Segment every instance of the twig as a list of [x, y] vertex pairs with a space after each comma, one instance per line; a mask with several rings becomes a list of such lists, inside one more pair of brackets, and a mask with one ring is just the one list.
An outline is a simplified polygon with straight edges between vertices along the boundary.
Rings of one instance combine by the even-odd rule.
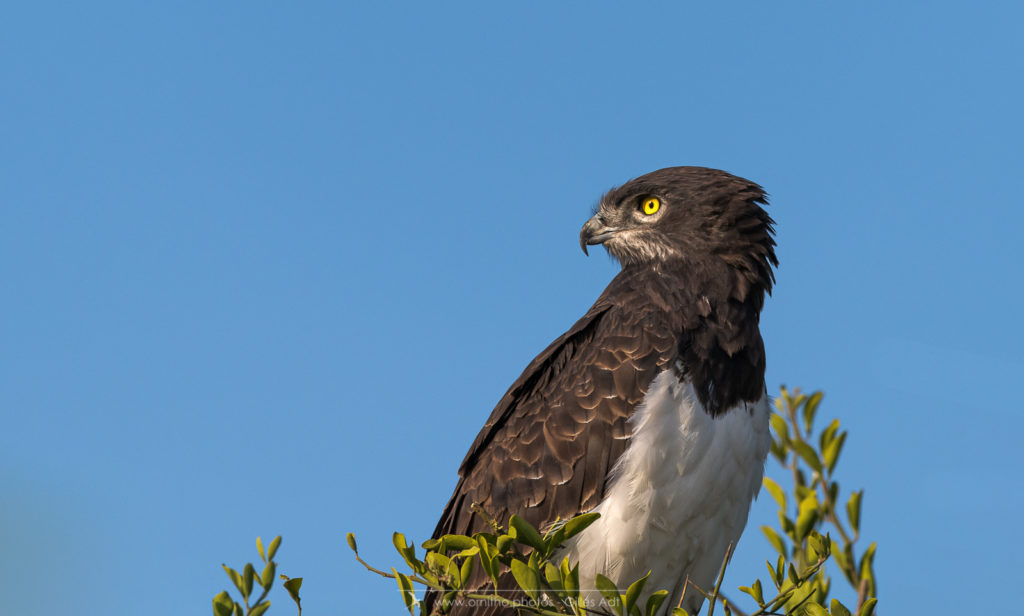
[[500, 534], [503, 529], [501, 525], [487, 512], [483, 508], [479, 503], [472, 502], [470, 506], [470, 510], [484, 519], [487, 524], [493, 529], [496, 534]]
[[867, 598], [867, 594], [869, 586], [869, 580], [866, 578], [862, 578], [858, 587], [858, 592], [855, 613], [859, 614], [861, 609]]
[[683, 590], [679, 599], [677, 606], [678, 608], [682, 608], [683, 602], [686, 595], [687, 588], [691, 584], [688, 573], [684, 581], [684, 585]]
[[730, 542], [727, 549], [721, 568], [719, 575], [717, 580], [710, 600], [710, 604], [707, 616], [713, 616], [714, 610], [718, 597], [721, 585], [723, 581], [726, 568], [733, 550], [734, 544]]

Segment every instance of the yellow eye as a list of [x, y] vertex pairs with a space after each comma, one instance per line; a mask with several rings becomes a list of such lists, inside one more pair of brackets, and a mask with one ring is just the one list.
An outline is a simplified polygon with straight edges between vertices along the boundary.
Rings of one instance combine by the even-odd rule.
[[652, 215], [659, 211], [660, 207], [660, 200], [655, 197], [647, 197], [642, 202], [641, 209], [645, 215]]

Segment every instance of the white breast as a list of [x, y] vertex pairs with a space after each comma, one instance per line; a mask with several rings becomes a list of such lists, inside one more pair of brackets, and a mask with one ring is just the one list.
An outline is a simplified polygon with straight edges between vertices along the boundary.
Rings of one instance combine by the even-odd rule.
[[[704, 411], [691, 384], [681, 383], [671, 371], [664, 371], [653, 381], [644, 400], [630, 420], [632, 435], [630, 445], [614, 466], [605, 498], [595, 510], [602, 515], [592, 526], [568, 543], [563, 554], [580, 563], [581, 587], [592, 589], [595, 573], [602, 573], [623, 587], [652, 571], [645, 594], [664, 588], [672, 593], [665, 606], [677, 606], [686, 576], [702, 588], [711, 589], [729, 544], [737, 542], [744, 528], [752, 499], [758, 493], [771, 440], [768, 427], [770, 411], [767, 395], [756, 403], [742, 404], [714, 418]], [[688, 588], [684, 607], [694, 615], [704, 599], [697, 592]], [[588, 606], [600, 601], [600, 595], [593, 591], [587, 594]]]

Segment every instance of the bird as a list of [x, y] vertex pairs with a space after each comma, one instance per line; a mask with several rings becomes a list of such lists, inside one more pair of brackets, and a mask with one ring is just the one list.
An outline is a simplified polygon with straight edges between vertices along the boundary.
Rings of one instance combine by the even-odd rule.
[[[705, 598], [689, 584], [710, 589], [729, 549], [737, 543], [761, 484], [771, 440], [769, 429], [770, 403], [765, 384], [766, 355], [759, 323], [762, 309], [775, 281], [775, 223], [765, 210], [768, 195], [758, 184], [721, 170], [680, 165], [653, 171], [606, 191], [578, 235], [583, 253], [600, 244], [622, 267], [586, 314], [538, 355], [501, 398], [460, 463], [458, 483], [437, 524], [433, 537], [489, 531], [488, 522], [472, 511], [474, 504], [504, 525], [514, 513], [541, 530], [584, 512], [599, 512], [599, 519], [563, 545], [556, 557], [579, 563], [581, 585], [590, 606], [599, 599], [593, 579], [600, 572], [622, 588], [650, 572], [645, 591], [669, 590], [665, 607], [679, 605], [696, 615]], [[456, 601], [449, 612], [457, 616], [503, 616], [515, 613], [502, 605], [463, 605]], [[478, 567], [469, 587], [483, 589], [489, 583]], [[425, 596], [425, 614], [439, 609], [436, 592]], [[502, 590], [516, 587], [507, 571], [499, 581]]]

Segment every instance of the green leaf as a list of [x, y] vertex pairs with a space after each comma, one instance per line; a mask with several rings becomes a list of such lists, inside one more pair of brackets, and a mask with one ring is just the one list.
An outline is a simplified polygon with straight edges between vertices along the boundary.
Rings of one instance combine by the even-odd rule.
[[873, 614], [875, 606], [877, 602], [877, 598], [870, 598], [864, 603], [859, 612], [858, 616], [870, 616]]
[[664, 602], [668, 597], [668, 590], [659, 590], [650, 595], [647, 600], [644, 612], [645, 616], [655, 616]]
[[512, 515], [509, 521], [510, 530], [510, 534], [514, 532], [514, 536], [518, 542], [528, 545], [536, 550], [543, 552], [545, 547], [543, 539], [537, 530], [524, 519], [517, 515]]
[[497, 549], [500, 554], [506, 554], [509, 548], [514, 542], [514, 538], [509, 535], [501, 535], [496, 538], [496, 545]]
[[814, 419], [824, 394], [820, 391], [816, 391], [807, 399], [803, 409], [803, 416], [805, 431], [810, 434]]
[[243, 597], [247, 599], [252, 591], [255, 574], [255, 569], [251, 563], [247, 563], [243, 570], [242, 576], [244, 589], [242, 591]]
[[863, 494], [863, 490], [853, 492], [847, 504], [847, 513], [850, 524], [855, 534], [859, 534], [859, 528], [861, 509], [861, 503]]
[[840, 546], [835, 540], [829, 539], [830, 543], [830, 552], [832, 556], [841, 570], [846, 570], [848, 566], [848, 562], [844, 553]]
[[604, 597], [612, 609], [616, 609], [620, 614], [624, 614], [622, 600], [618, 592], [616, 585], [608, 578], [601, 574], [597, 574], [595, 580], [595, 587]]
[[624, 610], [627, 614], [631, 612], [645, 584], [650, 576], [651, 572], [648, 572], [647, 574], [630, 585], [625, 594], [625, 606]]
[[403, 573], [398, 572], [395, 568], [391, 568], [392, 572], [395, 576], [399, 588], [405, 605], [411, 616], [415, 616], [414, 611], [416, 601], [412, 583], [408, 576]]
[[510, 562], [511, 571], [516, 581], [521, 588], [531, 599], [536, 600], [538, 591], [540, 590], [540, 582], [538, 572], [519, 560], [515, 559]]
[[234, 602], [233, 615], [236, 616], [245, 616], [244, 611], [242, 606], [236, 602], [235, 604]]
[[243, 579], [239, 573], [225, 564], [221, 565], [233, 583], [241, 594], [245, 595]]
[[770, 423], [771, 427], [781, 442], [785, 444], [790, 441], [788, 427], [785, 418], [774, 412], [770, 417]]
[[478, 535], [476, 538], [477, 544], [480, 549], [478, 556], [485, 572], [495, 585], [497, 585], [497, 580], [498, 572], [496, 568], [496, 559], [497, 551], [495, 547], [487, 542], [487, 536]]
[[876, 543], [872, 542], [865, 551], [861, 559], [860, 565], [858, 569], [862, 578], [870, 576], [876, 549]]
[[761, 530], [773, 547], [780, 555], [787, 556], [787, 550], [784, 542], [780, 536], [776, 533], [774, 529], [768, 526], [761, 526]]
[[276, 569], [276, 565], [271, 559], [267, 564], [262, 573], [260, 579], [260, 584], [265, 590], [269, 590], [272, 586]]
[[440, 545], [444, 546], [444, 551], [453, 550], [465, 550], [470, 548], [476, 546], [476, 542], [470, 537], [462, 535], [448, 534], [441, 537]]
[[419, 572], [423, 572], [423, 567], [420, 561], [415, 557], [415, 546], [408, 544], [405, 537], [402, 533], [395, 532], [393, 535], [393, 544], [396, 549], [403, 558], [409, 567], [414, 571]]
[[347, 542], [349, 547], [354, 553], [358, 554], [357, 545], [356, 540], [353, 533], [349, 532], [346, 537]]
[[454, 555], [454, 557], [461, 558], [465, 558], [477, 555], [480, 550], [478, 546], [474, 545], [467, 549], [461, 551]]
[[265, 551], [260, 537], [258, 535], [257, 540], [257, 545], [258, 551], [262, 560], [266, 563]]
[[580, 533], [593, 523], [600, 517], [599, 513], [592, 512], [579, 515], [567, 521], [564, 526], [564, 539], [567, 540]]
[[[781, 586], [781, 582], [779, 580], [778, 572], [771, 562], [766, 560], [766, 565], [769, 570], [770, 574], [770, 578], [778, 590]], [[780, 556], [780, 560], [784, 557]]]
[[409, 546], [403, 533], [395, 532], [393, 534], [393, 544], [397, 551], [402, 554]]
[[797, 454], [815, 471], [820, 473], [823, 467], [817, 454], [812, 447], [805, 442], [801, 441], [794, 441], [793, 447]]
[[824, 462], [830, 473], [833, 471], [837, 462], [846, 438], [848, 432], [844, 431], [837, 438], [833, 439], [823, 451], [823, 456]]
[[785, 509], [787, 505], [786, 497], [785, 493], [779, 485], [769, 477], [765, 476], [762, 481], [764, 487], [770, 494], [779, 507], [781, 509]]
[[834, 598], [831, 601], [830, 606], [831, 616], [851, 616], [850, 611], [841, 602]]
[[442, 613], [448, 613], [453, 602], [457, 595], [457, 591], [451, 591], [444, 594], [442, 600]]
[[249, 612], [248, 616], [261, 616], [271, 607], [271, 602], [267, 600], [253, 607]]
[[830, 546], [829, 546], [821, 535], [813, 530], [808, 533], [807, 544], [810, 554], [809, 560], [813, 564], [819, 557], [828, 556]]
[[554, 591], [560, 595], [564, 595], [564, 590], [561, 579], [561, 573], [559, 567], [550, 562], [544, 562], [544, 576], [547, 583]]
[[281, 543], [281, 536], [279, 535], [272, 540], [267, 549], [267, 561], [273, 560], [277, 550]]
[[833, 439], [836, 432], [840, 426], [840, 423], [838, 419], [834, 419], [822, 432], [819, 437], [819, 449], [824, 450]]
[[815, 495], [811, 494], [802, 501], [799, 506], [797, 519], [794, 530], [795, 535], [798, 542], [802, 542], [813, 528], [819, 517], [819, 512], [818, 503]]
[[214, 596], [212, 602], [212, 607], [214, 616], [231, 616], [234, 607], [234, 603], [230, 596], [226, 591], [222, 591], [222, 592]]
[[425, 559], [427, 565], [430, 570], [436, 573], [445, 574], [448, 572], [448, 566], [450, 563], [450, 558], [447, 556], [438, 552], [430, 552], [426, 554]]
[[781, 527], [784, 532], [792, 536], [794, 533], [795, 526], [793, 521], [785, 515], [783, 511], [779, 511], [778, 515]]
[[804, 613], [808, 616], [829, 616], [828, 611], [821, 605], [812, 601], [808, 601], [803, 607]]
[[688, 612], [684, 609], [680, 607], [675, 607], [672, 611], [672, 616], [689, 616]]
[[[579, 566], [578, 563], [569, 570], [568, 575], [564, 577], [563, 584], [568, 594], [574, 598], [579, 598], [580, 585], [579, 580]], [[568, 562], [568, 557], [563, 561], [567, 566]]]
[[283, 586], [297, 605], [301, 605], [300, 600], [299, 591], [302, 584], [303, 578], [290, 578], [283, 582]]
[[745, 593], [752, 597], [757, 603], [759, 607], [764, 607], [765, 605], [763, 594], [763, 589], [759, 579], [754, 582], [753, 587], [739, 587], [740, 591]]

